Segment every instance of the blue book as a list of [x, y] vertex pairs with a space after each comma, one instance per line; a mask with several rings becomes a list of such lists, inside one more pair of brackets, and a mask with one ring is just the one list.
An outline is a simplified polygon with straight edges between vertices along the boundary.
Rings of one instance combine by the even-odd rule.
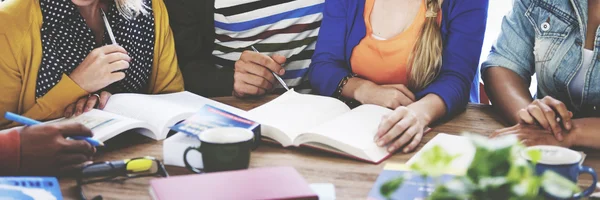
[[58, 181], [55, 177], [0, 177], [0, 199], [17, 199], [22, 200], [45, 199], [50, 200], [52, 199], [61, 200], [63, 199]]
[[447, 174], [441, 176], [437, 179], [429, 178], [424, 178], [416, 172], [410, 170], [406, 165], [400, 164], [387, 164], [376, 180], [374, 185], [368, 195], [368, 200], [384, 200], [388, 199], [381, 194], [380, 187], [390, 180], [400, 177], [403, 177], [404, 181], [398, 189], [391, 194], [390, 199], [417, 200], [426, 199], [436, 188], [438, 184], [442, 184], [454, 178], [456, 176]]
[[253, 121], [218, 108], [210, 105], [205, 105], [197, 112], [192, 116], [188, 118], [182, 122], [176, 125], [171, 127], [171, 130], [184, 133], [189, 136], [199, 138], [199, 135], [204, 131], [208, 129], [216, 128], [221, 127], [235, 127], [242, 128], [250, 130], [255, 134], [255, 138], [259, 139], [261, 138], [260, 125], [259, 123]]

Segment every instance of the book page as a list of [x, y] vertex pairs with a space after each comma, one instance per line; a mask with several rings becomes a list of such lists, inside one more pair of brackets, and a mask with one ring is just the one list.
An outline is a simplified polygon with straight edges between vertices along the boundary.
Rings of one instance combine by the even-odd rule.
[[389, 154], [385, 148], [379, 147], [374, 143], [374, 138], [380, 122], [383, 116], [392, 110], [374, 105], [362, 105], [330, 121], [312, 129], [298, 138], [295, 144], [310, 143], [319, 142], [336, 148], [354, 156], [361, 157], [366, 160], [377, 162], [384, 158]]
[[445, 173], [460, 175], [465, 174], [473, 159], [475, 152], [475, 148], [469, 139], [463, 136], [444, 134], [445, 133], [440, 133], [437, 135], [423, 146], [417, 153], [406, 162], [406, 165], [409, 166], [416, 162], [421, 156], [422, 152], [428, 150], [437, 145], [441, 147], [450, 154], [459, 156], [458, 158], [454, 159]]
[[74, 122], [81, 123], [85, 126], [91, 129], [94, 135], [93, 138], [94, 138], [100, 141], [105, 141], [119, 134], [128, 130], [135, 129], [139, 129], [141, 133], [147, 136], [152, 138], [157, 139], [153, 132], [156, 131], [151, 125], [145, 122], [127, 117], [103, 111], [102, 110], [92, 109], [93, 110], [84, 113], [78, 116], [69, 118], [63, 118], [49, 122], [49, 123], [64, 122]]
[[300, 94], [292, 90], [290, 90], [272, 101], [254, 109], [248, 112], [248, 118], [262, 124], [262, 134], [273, 139], [277, 138], [278, 131], [269, 130], [268, 126], [279, 130], [287, 135], [291, 142], [298, 135], [306, 131], [332, 119], [350, 110], [350, 108], [342, 102], [334, 98], [307, 94]]
[[155, 95], [135, 94], [116, 94], [111, 97], [104, 110], [113, 113], [146, 122], [156, 128], [153, 129], [159, 131], [156, 133], [158, 139], [164, 139], [169, 130], [169, 127], [182, 120], [190, 116], [201, 109], [204, 105], [209, 104], [235, 114], [244, 114], [245, 112], [239, 109], [202, 97], [186, 91], [176, 93]]

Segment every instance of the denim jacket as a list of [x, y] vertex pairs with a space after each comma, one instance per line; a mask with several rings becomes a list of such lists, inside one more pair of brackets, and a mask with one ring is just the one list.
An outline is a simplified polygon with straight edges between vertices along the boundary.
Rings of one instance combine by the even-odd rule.
[[597, 115], [600, 110], [600, 75], [599, 64], [600, 56], [596, 50], [600, 45], [598, 38], [600, 31], [596, 34], [593, 64], [586, 73], [586, 81], [584, 85], [582, 102], [574, 102], [571, 95], [579, 95], [570, 93], [568, 85], [582, 65], [583, 61], [583, 48], [587, 29], [588, 11], [587, 0], [514, 0], [513, 10], [505, 16], [502, 25], [502, 31], [487, 60], [482, 66], [482, 72], [491, 67], [498, 66], [507, 68], [518, 74], [529, 83], [533, 75], [537, 75], [538, 87], [537, 99], [549, 95], [565, 103], [570, 110], [581, 117], [591, 114]]

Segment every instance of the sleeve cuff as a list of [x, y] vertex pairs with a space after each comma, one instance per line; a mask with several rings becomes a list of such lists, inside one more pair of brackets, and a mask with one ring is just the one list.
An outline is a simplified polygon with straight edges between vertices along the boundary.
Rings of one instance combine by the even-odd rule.
[[63, 74], [61, 80], [47, 93], [42, 97], [37, 100], [37, 103], [44, 107], [52, 109], [47, 113], [52, 113], [58, 110], [62, 111], [67, 106], [75, 102], [80, 98], [85, 95], [90, 94], [83, 89], [68, 76], [65, 74]]
[[418, 100], [429, 94], [434, 94], [440, 97], [444, 103], [446, 108], [446, 113], [443, 118], [447, 118], [453, 116], [465, 108], [468, 102], [468, 94], [458, 90], [454, 87], [450, 85], [444, 84], [436, 84], [434, 83], [424, 90], [416, 94]]
[[11, 129], [7, 131], [0, 131], [0, 175], [13, 175], [17, 173], [20, 167], [20, 140], [19, 131], [16, 129]]

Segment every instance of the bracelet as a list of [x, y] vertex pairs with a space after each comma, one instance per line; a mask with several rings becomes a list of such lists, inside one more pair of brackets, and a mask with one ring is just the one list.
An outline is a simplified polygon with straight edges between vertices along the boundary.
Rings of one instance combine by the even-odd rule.
[[344, 87], [348, 82], [349, 79], [358, 76], [355, 74], [351, 74], [346, 76], [340, 81], [340, 83], [338, 85], [336, 90], [332, 96], [335, 98], [341, 99], [342, 97], [342, 91]]

